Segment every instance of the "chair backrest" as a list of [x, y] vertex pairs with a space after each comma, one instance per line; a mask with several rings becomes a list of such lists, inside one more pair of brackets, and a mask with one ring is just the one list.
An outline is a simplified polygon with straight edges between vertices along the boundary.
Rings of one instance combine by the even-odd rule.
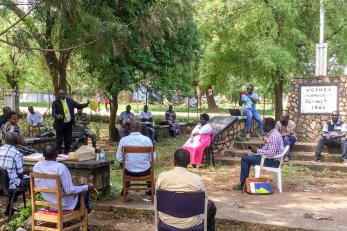
[[150, 159], [150, 163], [151, 169], [153, 169], [154, 155], [154, 148], [153, 146], [149, 147], [139, 146], [123, 146], [122, 149], [122, 167], [124, 172], [125, 170], [125, 164], [126, 166], [125, 160], [126, 154], [138, 154], [138, 153], [142, 154], [146, 153], [150, 153], [151, 158]]
[[[58, 208], [57, 209], [58, 213], [58, 217], [63, 215], [62, 204], [61, 184], [60, 177], [57, 175], [42, 174], [34, 173], [30, 173], [30, 187], [31, 191], [32, 207], [33, 213], [37, 210], [37, 206], [52, 207]], [[56, 186], [54, 189], [44, 188], [39, 188], [35, 187], [35, 178], [38, 179], [46, 179], [55, 180]], [[52, 202], [41, 201], [36, 198], [36, 193], [51, 193], [56, 194], [56, 199], [57, 203], [50, 203]]]
[[204, 214], [205, 208], [205, 192], [201, 191], [195, 192], [178, 192], [162, 190], [156, 190], [157, 206], [157, 211], [161, 212], [174, 217], [181, 218], [185, 218], [195, 216], [200, 214]]
[[3, 190], [5, 194], [7, 194], [9, 187], [9, 177], [8, 172], [5, 168], [1, 167], [0, 168], [0, 189], [2, 189]]

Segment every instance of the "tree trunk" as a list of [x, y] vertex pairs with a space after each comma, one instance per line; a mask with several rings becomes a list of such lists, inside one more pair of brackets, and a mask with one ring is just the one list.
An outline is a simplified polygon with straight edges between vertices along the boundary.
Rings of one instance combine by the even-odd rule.
[[283, 78], [277, 74], [276, 75], [277, 82], [276, 80], [275, 84], [274, 92], [275, 94], [275, 119], [278, 120], [279, 120], [283, 112], [283, 105], [282, 101], [283, 91]]
[[206, 90], [206, 97], [208, 106], [208, 110], [210, 111], [214, 111], [218, 109], [217, 105], [214, 99], [213, 92], [211, 85], [209, 85]]
[[116, 94], [112, 94], [112, 99], [110, 105], [110, 111], [109, 130], [109, 138], [110, 142], [115, 142], [119, 140], [119, 134], [118, 130], [116, 126], [116, 122], [118, 107], [118, 93], [114, 93]]
[[67, 69], [67, 65], [70, 57], [70, 53], [66, 54], [61, 54], [58, 61], [58, 59], [55, 53], [56, 52], [46, 52], [45, 55], [45, 62], [49, 69], [52, 82], [53, 86], [54, 94], [57, 97], [60, 89], [67, 90], [67, 75], [66, 73]]

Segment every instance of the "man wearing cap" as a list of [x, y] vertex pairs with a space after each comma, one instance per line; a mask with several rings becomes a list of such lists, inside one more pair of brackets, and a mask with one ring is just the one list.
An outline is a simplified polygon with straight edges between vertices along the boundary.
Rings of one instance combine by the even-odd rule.
[[266, 134], [264, 132], [262, 120], [257, 110], [256, 109], [256, 105], [259, 101], [259, 98], [257, 94], [253, 92], [254, 90], [254, 86], [252, 85], [248, 85], [247, 90], [246, 92], [240, 91], [239, 105], [242, 106], [242, 104], [244, 108], [243, 112], [243, 116], [247, 116], [246, 127], [246, 139], [250, 140], [250, 133], [251, 129], [252, 119], [255, 119], [258, 124], [259, 130], [261, 134], [262, 135]]

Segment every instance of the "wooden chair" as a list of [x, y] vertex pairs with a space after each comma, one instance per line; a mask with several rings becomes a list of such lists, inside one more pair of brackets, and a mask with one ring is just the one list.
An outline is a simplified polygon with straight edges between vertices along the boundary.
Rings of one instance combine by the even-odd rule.
[[28, 137], [32, 138], [36, 136], [36, 135], [40, 135], [41, 133], [41, 126], [34, 125], [36, 126], [30, 125], [28, 122]]
[[[62, 206], [62, 197], [74, 196], [72, 195], [62, 195], [61, 190], [61, 182], [59, 176], [53, 175], [31, 173], [30, 176], [31, 200], [32, 200], [32, 231], [36, 230], [47, 231], [65, 231], [77, 229], [81, 227], [83, 231], [88, 231], [88, 216], [82, 193], [79, 195], [80, 205], [81, 205], [79, 210], [75, 210], [63, 211]], [[56, 180], [56, 189], [40, 188], [35, 188], [35, 178], [47, 179]], [[57, 200], [57, 204], [44, 201], [41, 201], [36, 198], [36, 193], [49, 193], [56, 194]], [[42, 209], [38, 210], [37, 206], [52, 207], [58, 208], [56, 210]], [[52, 228], [53, 224], [57, 228]]]
[[[123, 198], [123, 202], [124, 202], [128, 201], [127, 197], [128, 191], [132, 190], [135, 191], [144, 191], [149, 190], [151, 191], [152, 203], [154, 203], [154, 167], [153, 169], [154, 161], [154, 147], [149, 147], [129, 146], [123, 146], [122, 149], [122, 164], [123, 186], [123, 192], [122, 190]], [[138, 177], [130, 176], [126, 175], [125, 171], [126, 167], [125, 159], [126, 155], [135, 155], [139, 153], [150, 153], [150, 165], [151, 171], [150, 175], [146, 176]], [[151, 184], [150, 188], [148, 188], [147, 181]], [[136, 187], [132, 188], [130, 188], [134, 186]]]

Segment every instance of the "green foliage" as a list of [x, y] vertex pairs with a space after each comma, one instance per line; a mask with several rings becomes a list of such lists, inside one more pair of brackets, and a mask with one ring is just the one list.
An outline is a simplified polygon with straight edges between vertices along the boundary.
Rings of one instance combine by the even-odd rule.
[[[312, 75], [314, 70], [315, 46], [318, 40], [319, 12], [319, 1], [303, 0], [290, 1], [278, 0], [255, 1], [251, 0], [243, 1], [226, 1], [214, 0], [196, 2], [197, 14], [201, 29], [204, 33], [205, 45], [205, 52], [201, 70], [201, 76], [202, 84], [212, 84], [218, 92], [237, 98], [237, 93], [243, 85], [252, 82], [264, 94], [269, 93], [273, 95], [270, 90], [274, 88], [275, 84], [281, 81], [287, 86], [290, 79], [296, 75]], [[347, 30], [346, 18], [347, 8], [345, 1], [331, 0], [326, 2], [326, 36], [329, 47], [330, 73], [341, 73], [341, 68], [347, 64], [346, 55], [346, 48], [347, 40], [345, 35]]]

